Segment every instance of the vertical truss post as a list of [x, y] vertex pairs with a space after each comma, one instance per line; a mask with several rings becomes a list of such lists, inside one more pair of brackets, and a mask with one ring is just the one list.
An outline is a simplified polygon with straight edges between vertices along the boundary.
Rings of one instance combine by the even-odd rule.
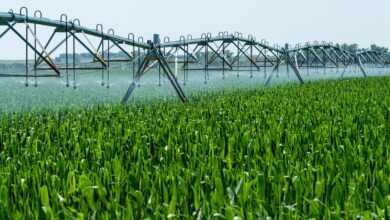
[[[34, 52], [34, 87], [36, 87], [38, 86], [37, 75], [37, 54], [38, 53]], [[37, 33], [37, 26], [34, 22], [34, 30], [33, 32], [35, 37], [34, 40], [34, 47], [37, 48], [37, 37], [36, 39]], [[34, 12], [34, 17], [37, 17], [42, 18], [42, 12], [39, 10], [38, 10]]]
[[[107, 83], [106, 87], [107, 89], [110, 88], [110, 82], [111, 66], [111, 55], [110, 50], [111, 48], [110, 43], [110, 39], [107, 39]], [[108, 32], [109, 35], [110, 33], [113, 37], [115, 34], [115, 33], [113, 29], [109, 29]]]
[[[175, 74], [178, 79], [178, 49], [179, 47], [176, 48], [175, 59]], [[182, 42], [182, 47], [185, 51], [186, 45], [186, 38], [183, 36], [180, 37], [180, 42]], [[185, 85], [185, 70], [183, 70], [183, 85]], [[183, 64], [184, 62], [183, 68], [185, 64], [185, 54], [183, 57]]]
[[174, 73], [177, 78], [178, 76], [178, 47], [176, 47], [175, 52], [175, 56], [174, 63], [175, 61]]
[[339, 71], [340, 61], [339, 56], [335, 52], [334, 48], [331, 48], [331, 50], [333, 53], [335, 57], [335, 62], [337, 63], [336, 70], [336, 75], [338, 75]]
[[68, 18], [66, 14], [62, 14], [60, 17], [60, 21], [63, 22], [65, 22], [65, 56], [65, 62], [66, 80], [66, 87], [69, 87], [69, 44], [68, 40], [69, 36], [68, 22]]
[[[103, 60], [105, 59], [106, 55], [105, 44], [105, 40], [102, 32], [101, 46], [102, 44], [101, 49], [102, 47], [102, 56]], [[105, 68], [102, 68], [101, 73], [101, 86], [105, 86]], [[106, 67], [107, 69], [107, 66]]]
[[268, 76], [267, 75], [267, 50], [264, 50], [264, 58], [263, 62], [264, 66], [264, 77]]
[[208, 36], [206, 34], [202, 34], [202, 39], [204, 36], [204, 84], [207, 84], [208, 66]]
[[[279, 71], [280, 64], [282, 61], [281, 60], [281, 56], [279, 51], [278, 57], [278, 61], [275, 67], [277, 70], [278, 73]], [[279, 45], [276, 45], [276, 48], [279, 49]]]
[[73, 43], [72, 41], [73, 51], [72, 57], [73, 61], [72, 63], [73, 69], [73, 89], [76, 89], [77, 88], [76, 81], [76, 40], [74, 35], [73, 37]]
[[[250, 58], [253, 59], [253, 41], [250, 46]], [[254, 64], [250, 63], [250, 78], [253, 78], [253, 65]], [[256, 62], [256, 60], [253, 61]]]
[[134, 58], [136, 56], [135, 53], [135, 35], [131, 33], [128, 35], [130, 36], [129, 39], [131, 37], [133, 43], [132, 46], [132, 52], [133, 58], [131, 62], [132, 64], [132, 77], [134, 81], [135, 74], [135, 70], [136, 72]]
[[110, 76], [111, 66], [110, 47], [110, 40], [107, 40], [107, 75], [106, 88], [109, 88], [110, 87], [109, 83], [110, 85]]
[[[288, 79], [290, 75], [289, 72], [290, 74], [289, 70], [290, 72], [289, 67], [289, 66], [287, 63], [286, 67], [286, 71]], [[285, 45], [285, 50], [288, 51], [289, 49], [289, 45], [287, 42]], [[289, 56], [288, 53], [287, 56]]]
[[238, 36], [237, 39], [237, 60], [238, 58], [237, 63], [237, 78], [239, 78], [240, 74], [240, 55], [241, 57], [240, 51], [241, 53], [239, 46], [240, 48], [240, 41]]
[[323, 62], [323, 67], [324, 67], [323, 71], [323, 75], [326, 75], [327, 70], [328, 56], [327, 58], [325, 48], [321, 47], [319, 48], [322, 50], [323, 54], [322, 58]]
[[[104, 46], [105, 48], [104, 41], [104, 32], [103, 25], [101, 24], [97, 24], [96, 26], [96, 30], [100, 32], [100, 43], [99, 47], [96, 52], [98, 54], [101, 48], [101, 55], [103, 62], [105, 59], [105, 51]], [[105, 64], [101, 63], [102, 67], [101, 72], [101, 86], [105, 86], [104, 77], [105, 68], [107, 68], [108, 67], [103, 65]]]
[[161, 86], [162, 85], [161, 82], [161, 67], [162, 66], [158, 65], [158, 71], [159, 77], [159, 81], [158, 85]]
[[[141, 58], [142, 60], [141, 55], [141, 49], [142, 48], [138, 47], [138, 58], [137, 65], [138, 71], [141, 67], [142, 62]], [[144, 39], [141, 35], [139, 38], [138, 36], [138, 41], [139, 43], [144, 41]], [[138, 80], [137, 82], [137, 86], [139, 87], [141, 86]], [[143, 53], [145, 53], [145, 50], [143, 50]], [[136, 76], [135, 77], [136, 79]]]
[[[29, 51], [28, 52], [29, 47], [29, 43], [28, 28], [28, 10], [26, 7], [22, 7], [20, 10], [20, 14], [22, 15], [24, 9], [25, 15], [25, 21], [24, 19], [25, 27], [25, 86], [28, 87], [29, 85], [29, 71], [28, 67]], [[34, 48], [36, 48], [35, 46]]]
[[[225, 79], [225, 62], [223, 59], [222, 64], [222, 79]], [[223, 58], [225, 58], [226, 60], [225, 53], [225, 41], [223, 41], [222, 45], [223, 43], [222, 50], [222, 54]]]
[[310, 62], [310, 57], [309, 50], [306, 49], [305, 53], [306, 51], [306, 58], [307, 58], [306, 63], [307, 73], [306, 71], [307, 76], [310, 76], [310, 66], [309, 68]]
[[207, 73], [206, 71], [207, 80], [210, 80], [209, 66], [210, 64], [209, 49], [211, 48], [209, 44], [211, 41], [212, 36], [211, 33], [207, 33], [207, 38], [206, 36], [207, 43], [205, 47], [206, 47], [207, 55]]
[[[204, 50], [205, 50], [204, 57], [205, 66], [204, 67], [204, 84], [207, 84], [208, 67], [208, 47], [206, 46], [205, 45]], [[207, 41], [206, 44], [208, 44]]]
[[[162, 66], [158, 65], [158, 71], [159, 82], [158, 84], [160, 88], [162, 84], [161, 83], [161, 67]], [[165, 46], [163, 49], [163, 56], [166, 57], [167, 57], [166, 48]], [[169, 37], [165, 37], [164, 40], [164, 42], [169, 42]]]
[[[77, 38], [76, 33], [78, 32], [71, 32], [73, 37], [73, 89], [77, 89], [76, 74], [76, 40]], [[82, 26], [80, 24], [80, 20], [78, 19], [74, 19], [72, 23], [74, 30], [75, 24], [76, 22], [78, 26]], [[82, 42], [80, 41], [78, 42], [82, 44]]]
[[[281, 63], [282, 65], [282, 61], [281, 60], [284, 55], [285, 54], [281, 54], [280, 56], [279, 54], [279, 59], [280, 59], [276, 66], [275, 67], [274, 71], [275, 69], [276, 71], [276, 77], [278, 78], [279, 77], [280, 67]], [[280, 49], [284, 50], [283, 49], [283, 48], [280, 47]], [[273, 70], [272, 72], [274, 72]], [[270, 76], [272, 76], [271, 74]], [[279, 49], [279, 46], [278, 47]]]
[[[34, 87], [37, 87], [38, 86], [37, 79], [37, 66], [36, 68], [37, 60], [37, 55], [38, 54], [34, 53], [34, 70], [33, 68], [34, 72]], [[34, 25], [34, 34], [36, 37], [37, 33], [37, 28], [35, 23]], [[34, 42], [34, 46], [36, 49], [37, 45], [37, 40], [35, 37]]]
[[[187, 68], [183, 68], [184, 74], [184, 78], [183, 85], [185, 86], [188, 79], [188, 73]], [[189, 58], [188, 53], [185, 53], [184, 60], [184, 67], [188, 66]], [[187, 52], [189, 48], [188, 42], [185, 46], [186, 50]]]

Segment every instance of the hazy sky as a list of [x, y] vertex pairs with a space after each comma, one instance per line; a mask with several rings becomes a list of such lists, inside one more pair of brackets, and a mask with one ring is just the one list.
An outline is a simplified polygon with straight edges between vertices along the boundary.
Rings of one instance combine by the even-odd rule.
[[[191, 34], [197, 36], [204, 32], [216, 33], [220, 31], [239, 31], [245, 34], [253, 34], [259, 39], [265, 38], [272, 43], [293, 43], [318, 40], [353, 43], [357, 43], [365, 47], [373, 43], [385, 46], [390, 46], [390, 0], [191, 0], [112, 0], [108, 1], [94, 0], [1, 0], [0, 11], [7, 12], [11, 7], [15, 10], [22, 6], [28, 6], [30, 10], [41, 9], [45, 17], [58, 19], [60, 14], [64, 12], [72, 18], [79, 18], [84, 26], [94, 28], [96, 23], [104, 23], [105, 29], [114, 28], [119, 35], [127, 36], [130, 31], [150, 39], [153, 33], [170, 36], [175, 39], [182, 34]], [[12, 49], [11, 38], [0, 40], [1, 51]], [[1, 53], [0, 58], [5, 57]]]

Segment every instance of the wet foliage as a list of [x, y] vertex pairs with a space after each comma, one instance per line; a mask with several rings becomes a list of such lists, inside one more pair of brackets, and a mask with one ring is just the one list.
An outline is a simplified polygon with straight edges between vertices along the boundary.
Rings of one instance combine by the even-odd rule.
[[268, 217], [278, 219], [297, 219], [382, 218], [389, 217], [390, 197], [390, 77], [385, 77], [309, 83], [302, 86], [290, 85], [264, 89], [243, 89], [198, 95], [194, 95], [190, 103], [182, 104], [172, 100], [150, 104], [114, 105], [100, 105], [74, 109], [46, 110], [30, 112], [4, 113], [0, 118], [0, 219], [144, 219], [263, 219]]

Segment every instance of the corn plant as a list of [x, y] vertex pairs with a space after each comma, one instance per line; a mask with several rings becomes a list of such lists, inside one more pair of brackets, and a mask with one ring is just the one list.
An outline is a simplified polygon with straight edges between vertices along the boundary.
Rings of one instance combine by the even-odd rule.
[[0, 219], [240, 219], [341, 219], [381, 219], [390, 218], [390, 77], [385, 77], [338, 81], [321, 81], [300, 86], [290, 85], [264, 89], [244, 89], [193, 95], [190, 103], [184, 105], [174, 101], [158, 102], [125, 106], [115, 105], [95, 105], [74, 109], [44, 110], [4, 113], [0, 118]]

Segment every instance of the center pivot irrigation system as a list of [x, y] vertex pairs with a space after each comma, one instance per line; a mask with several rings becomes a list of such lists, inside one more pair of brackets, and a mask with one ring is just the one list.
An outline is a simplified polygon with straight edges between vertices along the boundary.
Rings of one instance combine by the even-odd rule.
[[[275, 73], [277, 74], [281, 66], [285, 66], [289, 72], [290, 68], [301, 84], [305, 82], [301, 73], [302, 69], [326, 69], [335, 68], [342, 78], [347, 68], [357, 67], [365, 78], [369, 68], [387, 68], [390, 63], [390, 55], [370, 50], [360, 50], [354, 53], [343, 49], [330, 43], [319, 43], [300, 45], [290, 49], [288, 43], [283, 47], [271, 46], [264, 40], [259, 42], [252, 36], [245, 37], [240, 33], [229, 34], [228, 32], [220, 32], [216, 37], [207, 32], [199, 38], [194, 39], [191, 35], [181, 36], [179, 41], [171, 41], [166, 36], [161, 43], [159, 35], [155, 34], [153, 40], [149, 40], [145, 43], [142, 37], [135, 38], [134, 34], [130, 33], [127, 38], [115, 35], [114, 30], [110, 29], [105, 32], [101, 24], [96, 25], [95, 29], [83, 27], [78, 19], [69, 20], [67, 15], [62, 14], [59, 21], [42, 17], [42, 12], [38, 10], [30, 17], [26, 7], [22, 7], [18, 13], [14, 13], [11, 9], [8, 13], [0, 13], [0, 26], [6, 27], [0, 34], [0, 40], [8, 33], [14, 33], [25, 45], [25, 74], [0, 74], [0, 77], [25, 77], [25, 86], [29, 86], [29, 78], [33, 78], [37, 87], [37, 77], [60, 77], [65, 79], [67, 88], [73, 81], [73, 87], [76, 88], [76, 71], [89, 70], [101, 70], [102, 85], [109, 88], [110, 72], [113, 62], [130, 63], [133, 80], [121, 102], [126, 103], [143, 75], [153, 68], [158, 68], [160, 83], [161, 81], [161, 73], [165, 75], [175, 90], [181, 101], [186, 102], [187, 98], [180, 84], [177, 76], [171, 68], [172, 59], [181, 65], [184, 73], [183, 86], [188, 80], [188, 71], [204, 71], [205, 83], [207, 83], [210, 71], [221, 71], [223, 79], [226, 71], [233, 71], [239, 73], [243, 71], [249, 71], [252, 78], [254, 72], [264, 71], [266, 86], [270, 83]], [[82, 46], [93, 58], [93, 65], [85, 66], [79, 65], [76, 61], [76, 45]], [[38, 26], [46, 32], [51, 31], [51, 35], [45, 43], [38, 38]], [[65, 62], [57, 62], [51, 56], [61, 48], [65, 56]], [[125, 55], [125, 59], [117, 59], [112, 56], [112, 51], [114, 47]], [[60, 36], [61, 40], [55, 44], [53, 40], [55, 36]], [[96, 47], [91, 38], [99, 39]], [[37, 71], [48, 71], [48, 74], [38, 74]], [[29, 63], [33, 59], [33, 68], [29, 68]], [[33, 53], [33, 58], [29, 58], [29, 51]], [[21, 26], [23, 31], [18, 30], [16, 26]], [[268, 75], [266, 69], [272, 69]]]

